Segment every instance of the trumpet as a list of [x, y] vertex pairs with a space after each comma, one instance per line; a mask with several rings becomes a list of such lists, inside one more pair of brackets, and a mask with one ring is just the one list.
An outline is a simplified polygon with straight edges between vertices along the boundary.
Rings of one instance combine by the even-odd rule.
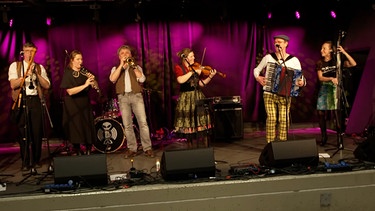
[[136, 65], [134, 61], [134, 60], [135, 59], [130, 57], [126, 59], [125, 62], [130, 66], [134, 68]]

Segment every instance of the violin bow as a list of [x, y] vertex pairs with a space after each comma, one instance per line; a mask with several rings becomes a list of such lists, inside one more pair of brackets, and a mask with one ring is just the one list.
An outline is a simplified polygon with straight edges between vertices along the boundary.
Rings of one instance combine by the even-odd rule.
[[205, 47], [202, 55], [201, 62], [200, 64], [203, 65], [203, 63], [206, 51], [206, 47]]

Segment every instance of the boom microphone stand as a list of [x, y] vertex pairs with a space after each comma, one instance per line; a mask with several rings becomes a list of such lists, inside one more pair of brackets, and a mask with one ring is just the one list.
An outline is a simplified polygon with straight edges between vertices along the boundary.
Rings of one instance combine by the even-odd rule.
[[46, 102], [45, 99], [41, 86], [37, 77], [36, 76], [36, 81], [37, 85], [38, 93], [40, 97], [40, 100], [42, 108], [42, 114], [41, 112], [42, 118], [42, 124], [43, 136], [44, 136], [43, 140], [45, 140], [47, 144], [47, 146], [49, 157], [49, 166], [46, 173], [45, 171], [43, 176], [37, 181], [37, 185], [38, 184], [48, 176], [52, 174], [54, 171], [52, 161], [53, 155], [50, 150], [50, 146], [49, 141], [46, 135], [45, 124], [45, 114], [46, 112], [50, 125], [50, 127], [53, 128], [53, 124], [51, 120], [50, 115], [46, 106]]
[[281, 82], [280, 86], [281, 90], [282, 93], [283, 91], [285, 95], [286, 105], [285, 111], [286, 125], [286, 131], [287, 139], [288, 141], [289, 127], [289, 113], [288, 106], [290, 101], [289, 100], [290, 90], [288, 90], [289, 84], [291, 84], [293, 79], [294, 71], [289, 71], [287, 65], [286, 67], [286, 62], [284, 58], [284, 56], [281, 50], [281, 48], [279, 44], [275, 44], [278, 49], [280, 53], [282, 62], [281, 67], [282, 69], [282, 64], [284, 64], [285, 70], [285, 74], [284, 78]]
[[[25, 73], [23, 63], [23, 61], [21, 61], [21, 66], [23, 74], [23, 80], [20, 85], [20, 91], [23, 92], [19, 94], [18, 105], [19, 108], [21, 104], [21, 99], [23, 103], [24, 121], [24, 136], [22, 141], [21, 139], [20, 147], [23, 146], [21, 150], [25, 150], [21, 153], [23, 153], [23, 160], [22, 162], [24, 165], [26, 160], [31, 161], [28, 159], [33, 159], [32, 152], [33, 152], [30, 146], [30, 139], [32, 132], [31, 134], [30, 127], [30, 118], [27, 97], [26, 92], [26, 88], [24, 84], [24, 82], [26, 78], [27, 73], [30, 71], [31, 65], [33, 61], [34, 54], [29, 62], [28, 68], [25, 75]], [[38, 173], [34, 166], [32, 166], [29, 173], [25, 174], [23, 174], [24, 178], [19, 182], [15, 185], [17, 186], [21, 184], [25, 181], [32, 176], [38, 175]], [[32, 82], [30, 82], [31, 84], [32, 86]]]

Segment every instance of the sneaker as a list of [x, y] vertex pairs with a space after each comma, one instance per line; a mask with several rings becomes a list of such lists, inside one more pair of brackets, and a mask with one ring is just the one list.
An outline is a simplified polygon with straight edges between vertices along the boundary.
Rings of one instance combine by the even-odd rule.
[[151, 158], [155, 157], [155, 156], [152, 150], [150, 150], [152, 149], [148, 150], [144, 152], [147, 157], [151, 157]]
[[130, 150], [127, 150], [125, 153], [125, 158], [129, 158], [134, 157], [137, 155], [137, 152], [134, 152]]

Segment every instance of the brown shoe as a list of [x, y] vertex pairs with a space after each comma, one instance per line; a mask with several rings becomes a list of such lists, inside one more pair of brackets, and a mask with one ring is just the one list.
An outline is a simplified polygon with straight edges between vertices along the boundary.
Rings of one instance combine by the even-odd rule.
[[134, 152], [130, 150], [127, 150], [125, 153], [125, 158], [131, 158], [136, 156], [137, 154], [137, 152]]
[[147, 157], [151, 157], [151, 158], [155, 157], [155, 156], [152, 150], [150, 150], [152, 149], [148, 150], [144, 152]]

